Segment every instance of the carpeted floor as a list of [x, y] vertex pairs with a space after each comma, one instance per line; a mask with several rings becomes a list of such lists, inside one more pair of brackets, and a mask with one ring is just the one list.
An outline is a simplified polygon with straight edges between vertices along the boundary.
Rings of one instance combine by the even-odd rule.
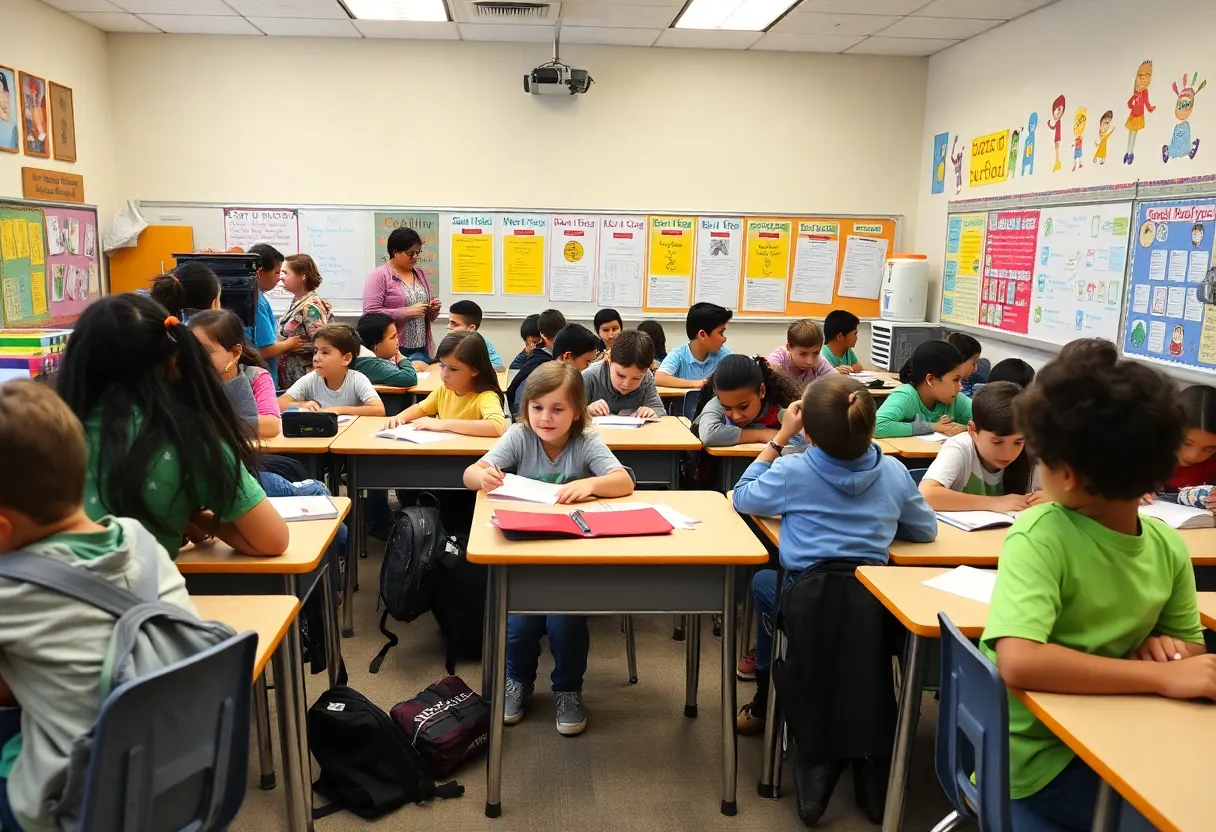
[[[582, 736], [567, 739], [556, 734], [552, 696], [540, 684], [523, 723], [505, 730], [502, 818], [484, 818], [485, 778], [484, 756], [457, 774], [466, 796], [425, 806], [410, 806], [372, 823], [344, 812], [316, 821], [317, 832], [375, 829], [456, 829], [466, 832], [539, 832], [575, 830], [658, 832], [733, 830], [751, 832], [801, 829], [793, 799], [792, 768], [787, 764], [782, 800], [763, 800], [756, 795], [762, 737], [739, 738], [737, 817], [720, 815], [719, 640], [711, 635], [708, 616], [703, 624], [699, 719], [684, 718], [684, 643], [671, 640], [671, 615], [635, 618], [640, 682], [628, 685], [624, 640], [617, 616], [591, 619], [591, 655], [583, 692], [590, 725]], [[355, 597], [356, 637], [342, 642], [351, 685], [387, 710], [444, 675], [438, 629], [429, 615], [407, 625], [389, 622], [401, 640], [377, 675], [368, 674], [367, 665], [383, 643], [374, 606], [381, 544], [370, 540], [374, 555], [360, 562], [362, 590]], [[935, 779], [932, 755], [937, 706], [926, 696], [913, 763], [904, 829], [929, 830], [950, 808]], [[250, 788], [233, 829], [239, 832], [275, 832], [285, 829], [282, 791], [257, 790], [257, 754], [252, 755]], [[846, 773], [820, 826], [838, 832], [877, 832], [854, 806], [851, 780]], [[475, 690], [480, 684], [480, 666], [468, 663], [457, 671]], [[309, 702], [324, 689], [326, 675], [309, 678]], [[739, 682], [739, 702], [750, 700], [755, 686]], [[541, 681], [546, 681], [553, 664], [547, 653], [541, 658]]]

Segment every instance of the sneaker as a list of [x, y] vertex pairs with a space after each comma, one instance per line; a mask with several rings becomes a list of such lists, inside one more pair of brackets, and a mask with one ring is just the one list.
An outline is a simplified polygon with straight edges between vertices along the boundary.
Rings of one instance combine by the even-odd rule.
[[737, 663], [737, 678], [742, 681], [754, 681], [756, 677], [756, 651], [753, 649], [747, 652]]
[[558, 732], [564, 736], [574, 736], [580, 734], [585, 730], [587, 722], [586, 714], [582, 707], [581, 700], [581, 692], [555, 692], [557, 709], [556, 726]]
[[526, 687], [521, 683], [509, 677], [506, 680], [506, 687], [504, 717], [504, 724], [511, 725], [519, 723], [524, 715], [524, 702], [532, 693], [531, 686]]
[[754, 702], [749, 702], [740, 709], [736, 721], [736, 731], [739, 736], [752, 736], [762, 734], [765, 728], [765, 718], [762, 710], [757, 710]]

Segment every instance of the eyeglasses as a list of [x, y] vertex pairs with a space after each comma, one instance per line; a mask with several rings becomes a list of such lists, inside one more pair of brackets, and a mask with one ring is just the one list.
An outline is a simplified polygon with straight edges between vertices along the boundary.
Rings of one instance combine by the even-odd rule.
[[418, 259], [421, 253], [421, 249], [413, 251], [407, 251], [403, 252], [406, 256], [412, 259]]

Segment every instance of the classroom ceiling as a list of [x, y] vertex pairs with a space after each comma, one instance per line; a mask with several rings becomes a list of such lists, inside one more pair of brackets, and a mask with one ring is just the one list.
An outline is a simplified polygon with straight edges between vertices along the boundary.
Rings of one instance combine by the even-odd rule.
[[562, 43], [917, 56], [927, 56], [1057, 0], [803, 0], [765, 32], [670, 29], [685, 0], [551, 0], [547, 18], [534, 20], [490, 19], [480, 16], [470, 0], [447, 0], [454, 22], [428, 23], [352, 19], [339, 0], [42, 0], [102, 30], [114, 32], [230, 35], [426, 39], [551, 43], [556, 19], [560, 19]]

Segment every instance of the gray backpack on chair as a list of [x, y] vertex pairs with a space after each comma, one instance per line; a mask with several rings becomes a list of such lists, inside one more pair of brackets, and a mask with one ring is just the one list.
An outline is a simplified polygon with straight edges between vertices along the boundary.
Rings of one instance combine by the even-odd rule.
[[[223, 623], [202, 621], [183, 608], [159, 600], [156, 540], [142, 528], [133, 550], [140, 563], [138, 585], [133, 593], [82, 567], [74, 567], [54, 559], [20, 550], [0, 557], [0, 578], [35, 585], [61, 594], [111, 614], [116, 620], [102, 668], [100, 691], [102, 701], [123, 684], [165, 668], [234, 637], [235, 632]], [[64, 790], [58, 801], [48, 808], [62, 830], [80, 830], [82, 802], [91, 755], [93, 736], [91, 731], [74, 741]]]

